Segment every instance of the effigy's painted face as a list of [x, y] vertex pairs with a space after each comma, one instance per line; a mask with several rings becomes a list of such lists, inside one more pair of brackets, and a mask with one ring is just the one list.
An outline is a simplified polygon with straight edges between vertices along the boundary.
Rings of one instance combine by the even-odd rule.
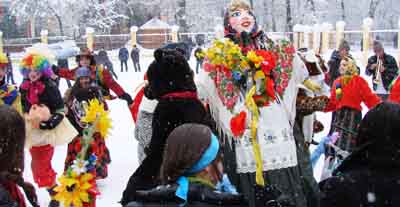
[[252, 14], [251, 15], [249, 10], [241, 8], [239, 8], [235, 10], [230, 12], [229, 23], [231, 27], [239, 33], [243, 32], [247, 32], [250, 33], [254, 27], [255, 25], [255, 19], [253, 15]]

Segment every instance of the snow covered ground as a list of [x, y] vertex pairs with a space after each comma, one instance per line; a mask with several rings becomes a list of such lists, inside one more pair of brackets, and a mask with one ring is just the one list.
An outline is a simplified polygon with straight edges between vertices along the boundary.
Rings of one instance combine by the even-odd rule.
[[[97, 206], [102, 207], [119, 207], [118, 201], [120, 200], [123, 191], [130, 176], [138, 166], [137, 155], [137, 143], [134, 137], [134, 125], [129, 111], [126, 102], [122, 100], [114, 100], [109, 103], [111, 113], [111, 117], [113, 121], [113, 128], [110, 135], [106, 141], [110, 150], [112, 162], [109, 166], [109, 178], [98, 182], [99, 188], [102, 194], [98, 197]], [[153, 59], [151, 51], [145, 51], [142, 55], [141, 60], [142, 72], [138, 73], [134, 73], [132, 62], [128, 62], [129, 71], [120, 73], [120, 64], [117, 58], [117, 51], [108, 51], [114, 64], [115, 71], [118, 76], [118, 81], [128, 93], [134, 96], [134, 92], [138, 85], [142, 83], [144, 72]], [[66, 156], [66, 146], [60, 146], [56, 148], [52, 164], [59, 175], [63, 172], [64, 161]], [[326, 126], [323, 132], [316, 135], [317, 141], [329, 132], [331, 116], [330, 114], [318, 113], [317, 117]], [[24, 173], [26, 179], [33, 182], [30, 166], [31, 157], [27, 149], [25, 155], [26, 165]], [[44, 189], [37, 190], [41, 206], [47, 206], [49, 201], [48, 192]], [[364, 76], [364, 68], [361, 63], [362, 52], [358, 49], [351, 53], [357, 60]], [[316, 179], [319, 180], [322, 167], [322, 157], [318, 163], [314, 171]], [[20, 84], [21, 77], [17, 70], [18, 64], [14, 63], [16, 81]], [[61, 80], [61, 85], [60, 87], [62, 94], [67, 87], [65, 80]], [[195, 61], [192, 57], [189, 64], [195, 69]], [[18, 59], [22, 54], [12, 54], [13, 59]], [[330, 50], [325, 55], [325, 60], [329, 60]], [[394, 55], [397, 51], [391, 50], [389, 53]], [[371, 83], [370, 77], [366, 79]], [[310, 151], [314, 150], [313, 146]]]

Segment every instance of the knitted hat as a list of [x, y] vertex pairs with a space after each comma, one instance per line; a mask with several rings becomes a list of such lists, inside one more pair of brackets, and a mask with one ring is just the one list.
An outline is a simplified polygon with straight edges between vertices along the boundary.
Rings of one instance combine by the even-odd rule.
[[91, 75], [91, 70], [89, 68], [85, 67], [81, 67], [77, 69], [75, 73], [75, 78], [78, 79], [82, 77], [90, 77]]
[[343, 50], [350, 51], [350, 47], [349, 43], [345, 40], [342, 40], [339, 45], [339, 51], [345, 49]]
[[383, 49], [383, 46], [381, 42], [377, 40], [376, 39], [373, 43], [373, 48], [376, 49]]
[[53, 76], [53, 72], [51, 68], [51, 65], [48, 59], [44, 56], [37, 54], [27, 54], [22, 60], [20, 66], [20, 71], [21, 73], [25, 78], [28, 77], [29, 72], [33, 70], [39, 72], [43, 75], [47, 77], [51, 77], [52, 74]]

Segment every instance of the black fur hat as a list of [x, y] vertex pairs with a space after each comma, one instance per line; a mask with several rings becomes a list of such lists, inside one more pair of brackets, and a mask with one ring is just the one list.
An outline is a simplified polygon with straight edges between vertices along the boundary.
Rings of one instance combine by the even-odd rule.
[[152, 99], [158, 99], [165, 95], [169, 93], [178, 92], [182, 92], [187, 91], [196, 92], [196, 87], [194, 81], [194, 74], [184, 56], [182, 53], [176, 50], [166, 49], [157, 49], [154, 53], [154, 57], [155, 59], [150, 65], [147, 72], [147, 75], [149, 83], [145, 89], [145, 94], [147, 98]]

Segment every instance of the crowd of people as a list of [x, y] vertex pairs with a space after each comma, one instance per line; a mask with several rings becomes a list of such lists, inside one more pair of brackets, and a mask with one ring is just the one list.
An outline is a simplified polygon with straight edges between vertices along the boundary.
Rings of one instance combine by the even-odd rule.
[[[24, 81], [17, 87], [13, 79], [11, 59], [8, 54], [0, 53], [0, 168], [0, 206], [27, 207], [21, 188], [32, 206], [39, 206], [34, 186], [23, 178], [24, 164], [24, 147], [30, 150], [33, 180], [39, 188], [45, 188], [49, 194], [49, 207], [63, 206], [57, 195], [58, 184], [52, 162], [55, 146], [68, 144], [64, 174], [76, 163], [77, 158], [96, 163], [90, 171], [94, 181], [107, 178], [111, 157], [102, 132], [90, 134], [92, 140], [85, 151], [89, 155], [81, 158], [88, 124], [82, 119], [86, 114], [88, 101], [97, 100], [105, 112], [109, 110], [107, 102], [117, 98], [126, 101], [135, 123], [135, 137], [138, 141], [138, 167], [131, 175], [119, 203], [125, 207], [154, 206], [256, 206], [279, 207], [400, 206], [400, 200], [396, 193], [399, 186], [400, 156], [397, 135], [400, 118], [400, 81], [397, 60], [385, 52], [381, 42], [375, 41], [373, 45], [374, 55], [369, 58], [365, 71], [366, 75], [372, 76], [373, 88], [368, 85], [350, 52], [350, 46], [344, 39], [326, 64], [321, 56], [305, 48], [296, 49], [286, 40], [273, 40], [258, 27], [256, 18], [248, 2], [244, 0], [234, 0], [228, 5], [224, 20], [226, 42], [216, 41], [210, 49], [198, 48], [195, 52], [197, 63], [195, 73], [189, 65], [186, 51], [177, 44], [167, 45], [155, 50], [154, 59], [146, 71], [140, 90], [133, 99], [116, 81], [117, 77], [106, 51], [101, 50], [96, 57], [89, 49], [83, 48], [76, 57], [77, 67], [72, 69], [66, 64], [52, 65], [46, 57], [39, 54], [25, 54], [19, 66]], [[315, 134], [323, 131], [324, 126], [316, 118], [315, 112], [333, 112], [329, 132], [319, 143], [314, 140]], [[236, 65], [231, 56], [221, 62], [214, 60], [218, 51], [225, 54], [234, 51], [236, 56], [251, 62], [242, 62]], [[325, 155], [321, 180], [318, 184], [312, 170], [322, 154]], [[121, 72], [128, 71], [129, 50], [121, 48], [118, 56], [121, 63]], [[57, 86], [59, 78], [75, 81], [63, 96]], [[139, 49], [135, 45], [130, 54], [136, 72], [140, 72]], [[361, 104], [365, 104], [369, 110], [363, 118]], [[87, 199], [85, 206], [95, 207], [95, 201]], [[311, 155], [309, 148], [313, 144], [319, 145]], [[233, 46], [234, 50], [225, 50], [220, 48]]]

